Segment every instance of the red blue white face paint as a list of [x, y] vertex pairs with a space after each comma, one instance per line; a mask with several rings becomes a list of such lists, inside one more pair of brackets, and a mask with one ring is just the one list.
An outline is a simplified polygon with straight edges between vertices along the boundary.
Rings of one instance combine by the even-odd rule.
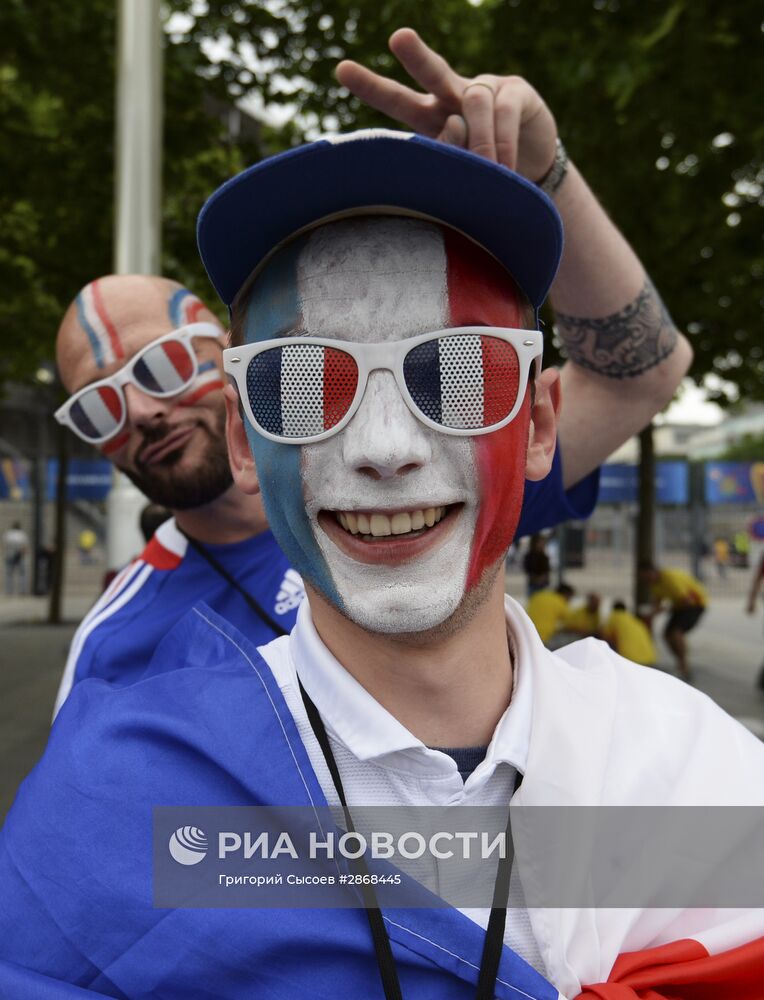
[[[179, 288], [168, 298], [168, 313], [171, 324], [175, 329], [212, 318], [210, 312], [201, 300], [186, 288]], [[178, 400], [178, 405], [187, 407], [195, 404], [209, 393], [223, 388], [224, 384], [219, 366], [212, 359], [199, 364], [196, 380]]]
[[[508, 545], [519, 515], [524, 479], [527, 415], [509, 425], [500, 446], [478, 449], [476, 439], [445, 434], [428, 428], [408, 410], [390, 373], [377, 371], [371, 374], [361, 406], [345, 429], [326, 441], [300, 447], [269, 442], [252, 432], [250, 436], [272, 529], [299, 571], [352, 619], [369, 630], [393, 633], [419, 631], [439, 625], [457, 609], [466, 593], [499, 558], [497, 532]], [[274, 258], [254, 287], [249, 313], [248, 340], [259, 340], [301, 332], [331, 339], [371, 342], [398, 340], [454, 325], [519, 325], [520, 310], [508, 278], [481, 250], [431, 224], [412, 220], [375, 218], [325, 225]], [[504, 475], [508, 456], [513, 487], [502, 492], [502, 500], [517, 497], [511, 516], [491, 501], [483, 504], [483, 490]], [[473, 271], [481, 276], [471, 300], [468, 258], [476, 258]], [[272, 305], [291, 302], [289, 323]], [[490, 310], [500, 302], [500, 316]], [[283, 267], [289, 250], [291, 267]]]
[[[486, 571], [504, 556], [514, 537], [522, 507], [530, 411], [529, 402], [511, 423], [498, 431], [473, 439], [481, 499], [466, 584], [468, 590], [478, 584]], [[452, 326], [481, 323], [513, 328], [526, 327], [521, 302], [503, 268], [492, 258], [452, 231], [444, 231], [448, 264], [449, 312]]]
[[95, 280], [86, 286], [76, 298], [75, 303], [79, 323], [86, 335], [97, 367], [101, 369], [125, 357], [125, 353], [118, 332], [107, 311], [99, 281]]
[[173, 292], [168, 301], [168, 315], [173, 328], [179, 328], [208, 318], [200, 315], [204, 312], [208, 312], [207, 308], [201, 300], [186, 288], [180, 288]]
[[218, 364], [213, 359], [199, 364], [197, 376], [191, 385], [188, 391], [179, 397], [177, 405], [186, 407], [194, 405], [211, 392], [222, 390], [224, 384]]

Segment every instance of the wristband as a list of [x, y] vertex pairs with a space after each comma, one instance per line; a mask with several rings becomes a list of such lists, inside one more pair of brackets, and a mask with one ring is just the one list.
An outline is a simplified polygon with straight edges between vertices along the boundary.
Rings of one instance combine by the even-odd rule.
[[554, 159], [550, 169], [536, 184], [548, 196], [553, 197], [565, 178], [568, 170], [569, 158], [564, 146], [558, 136], [556, 140], [556, 150]]

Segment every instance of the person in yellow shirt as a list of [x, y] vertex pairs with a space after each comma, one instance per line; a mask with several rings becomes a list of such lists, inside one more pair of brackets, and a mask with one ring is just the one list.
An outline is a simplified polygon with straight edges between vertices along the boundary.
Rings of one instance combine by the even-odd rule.
[[618, 599], [613, 605], [603, 631], [603, 637], [618, 654], [638, 664], [653, 666], [657, 659], [657, 653], [649, 629], [642, 620], [628, 611], [624, 602]]
[[601, 598], [599, 594], [593, 592], [588, 594], [585, 603], [570, 609], [565, 617], [564, 630], [576, 633], [580, 636], [592, 636], [599, 637], [601, 628], [600, 609]]
[[557, 631], [564, 627], [569, 613], [569, 601], [574, 593], [574, 589], [568, 585], [563, 583], [554, 590], [548, 588], [536, 591], [528, 600], [527, 611], [536, 628], [543, 643], [547, 644]]
[[704, 587], [690, 574], [678, 568], [658, 569], [650, 562], [642, 562], [639, 568], [640, 577], [648, 583], [654, 604], [654, 613], [668, 607], [670, 614], [664, 629], [664, 638], [676, 660], [679, 673], [686, 680], [690, 680], [691, 674], [687, 656], [686, 634], [697, 625], [705, 610], [708, 602], [708, 596]]
[[80, 560], [83, 565], [87, 565], [93, 563], [93, 551], [97, 543], [97, 537], [94, 531], [89, 528], [85, 528], [80, 533], [78, 540], [78, 548], [80, 555]]

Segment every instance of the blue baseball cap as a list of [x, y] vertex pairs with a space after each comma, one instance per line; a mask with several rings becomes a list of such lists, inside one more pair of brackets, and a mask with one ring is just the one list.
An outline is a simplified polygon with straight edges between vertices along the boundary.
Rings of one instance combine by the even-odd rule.
[[326, 222], [358, 214], [397, 214], [428, 219], [456, 229], [488, 251], [508, 270], [536, 311], [543, 302], [557, 271], [563, 248], [562, 222], [552, 201], [535, 185], [509, 169], [464, 150], [414, 134], [384, 129], [370, 129], [321, 139], [261, 161], [226, 182], [207, 200], [198, 217], [197, 236], [200, 255], [211, 281], [223, 302], [229, 307], [252, 272], [277, 248], [298, 234]]

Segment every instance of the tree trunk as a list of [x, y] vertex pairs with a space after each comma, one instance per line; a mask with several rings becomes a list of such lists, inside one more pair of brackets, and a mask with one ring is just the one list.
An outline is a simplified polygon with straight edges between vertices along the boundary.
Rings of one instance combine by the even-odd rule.
[[635, 541], [634, 594], [635, 610], [650, 601], [649, 587], [640, 581], [638, 569], [640, 561], [650, 561], [654, 560], [655, 498], [655, 490], [656, 472], [652, 422], [639, 433], [640, 456], [639, 461], [639, 487], [637, 520]]
[[59, 624], [62, 620], [62, 602], [65, 571], [67, 487], [68, 457], [69, 448], [68, 429], [62, 425], [58, 429], [57, 442], [58, 464], [56, 488], [53, 568], [48, 620], [49, 624]]

